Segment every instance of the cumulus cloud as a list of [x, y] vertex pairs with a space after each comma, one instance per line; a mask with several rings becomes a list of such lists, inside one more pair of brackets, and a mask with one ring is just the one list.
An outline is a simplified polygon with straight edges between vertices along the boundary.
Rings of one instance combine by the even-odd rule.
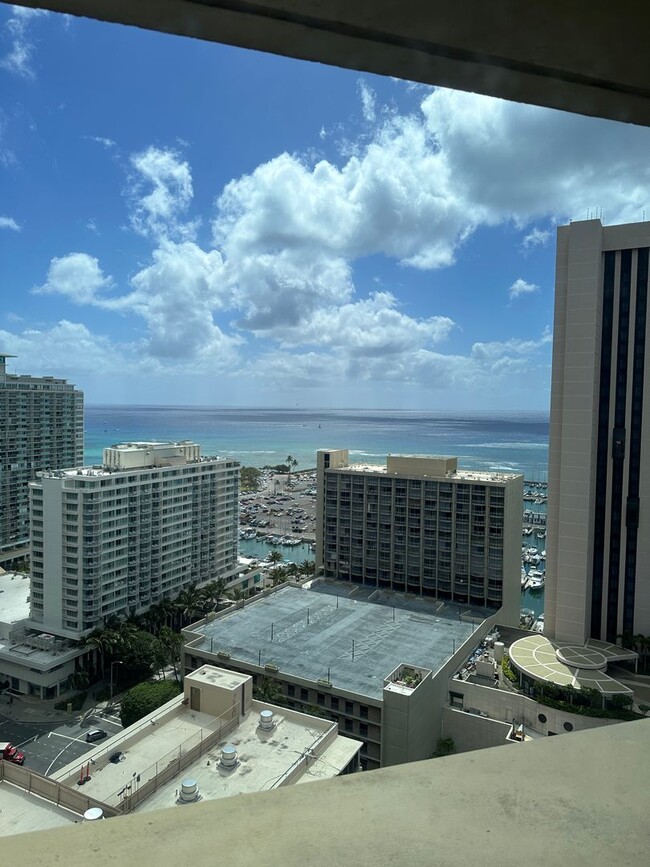
[[5, 216], [0, 216], [0, 229], [9, 229], [17, 232], [21, 231], [21, 227], [13, 218]]
[[154, 239], [184, 237], [191, 237], [194, 233], [195, 225], [182, 220], [191, 202], [193, 195], [192, 177], [189, 165], [173, 150], [150, 147], [144, 151], [131, 156], [131, 164], [134, 171], [131, 180], [131, 186], [128, 194], [132, 207], [131, 224], [138, 233]]
[[33, 290], [37, 294], [57, 294], [64, 295], [76, 304], [97, 304], [102, 302], [102, 292], [112, 287], [112, 279], [104, 275], [97, 259], [86, 254], [78, 252], [69, 254], [63, 257], [51, 259], [46, 282]]
[[31, 79], [35, 78], [35, 72], [33, 66], [34, 46], [30, 34], [30, 26], [32, 21], [37, 18], [49, 14], [45, 11], [18, 6], [13, 6], [11, 15], [4, 27], [5, 38], [9, 43], [9, 48], [6, 54], [0, 58], [0, 68], [4, 69], [11, 73], [21, 77]]
[[316, 311], [306, 326], [290, 333], [279, 334], [286, 346], [294, 343], [315, 344], [342, 349], [351, 357], [372, 356], [393, 357], [417, 345], [432, 345], [445, 340], [456, 324], [449, 317], [436, 316], [425, 319], [417, 319], [406, 315], [396, 309], [397, 300], [390, 292], [378, 292], [366, 299]]
[[73, 377], [121, 368], [133, 370], [139, 365], [139, 361], [121, 347], [117, 347], [108, 339], [91, 331], [83, 324], [62, 320], [50, 327], [41, 329], [29, 328], [20, 333], [14, 333], [0, 330], [0, 344], [9, 352], [24, 360], [28, 359], [34, 370], [56, 372], [57, 376], [67, 376]]
[[511, 300], [515, 299], [524, 295], [532, 294], [538, 292], [540, 287], [536, 284], [530, 283], [520, 278], [518, 278], [509, 288], [508, 293]]
[[206, 252], [192, 242], [175, 243], [166, 242], [154, 251], [152, 263], [137, 273], [131, 280], [133, 291], [111, 303], [114, 310], [135, 312], [145, 320], [148, 330], [147, 351], [156, 358], [202, 360], [209, 364], [217, 363], [234, 363], [241, 337], [226, 334], [214, 322], [214, 313], [224, 306], [224, 270], [222, 258], [218, 251]]

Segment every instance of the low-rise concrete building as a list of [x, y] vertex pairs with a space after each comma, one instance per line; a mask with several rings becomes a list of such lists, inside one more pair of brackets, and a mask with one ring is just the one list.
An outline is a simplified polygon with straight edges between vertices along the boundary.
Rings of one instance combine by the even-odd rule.
[[252, 675], [259, 684], [263, 678], [272, 678], [288, 707], [317, 712], [338, 723], [340, 732], [362, 740], [361, 762], [366, 769], [427, 758], [437, 749], [443, 706], [447, 704], [449, 679], [494, 623], [487, 613], [432, 600], [403, 596], [342, 583], [315, 580], [308, 589], [295, 585], [272, 589], [185, 629], [184, 670], [187, 675], [209, 663]]
[[336, 725], [330, 721], [253, 699], [253, 677], [207, 665], [184, 678], [184, 693], [100, 745], [85, 756], [61, 769], [52, 777], [56, 782], [75, 788], [81, 781], [84, 794], [121, 814], [139, 810], [152, 810], [259, 791], [351, 773], [358, 769], [360, 744], [357, 740], [340, 736]]

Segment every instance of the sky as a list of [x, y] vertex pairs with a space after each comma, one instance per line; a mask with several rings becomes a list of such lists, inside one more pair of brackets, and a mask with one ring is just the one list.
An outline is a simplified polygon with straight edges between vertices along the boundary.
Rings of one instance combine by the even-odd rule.
[[65, 377], [84, 390], [86, 404], [343, 407], [432, 410], [547, 410], [549, 405], [556, 227], [573, 219], [602, 218], [607, 225], [650, 218], [650, 130], [157, 33], [0, 4], [0, 352], [10, 354], [8, 372]]

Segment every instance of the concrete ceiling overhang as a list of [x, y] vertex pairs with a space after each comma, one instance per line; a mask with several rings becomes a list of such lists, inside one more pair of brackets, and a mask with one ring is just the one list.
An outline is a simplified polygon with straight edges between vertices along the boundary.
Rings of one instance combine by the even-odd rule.
[[258, 0], [36, 0], [18, 0], [19, 4], [248, 48], [322, 63], [468, 91], [643, 125], [650, 125], [650, 54], [648, 47], [650, 4], [629, 0], [489, 0]]

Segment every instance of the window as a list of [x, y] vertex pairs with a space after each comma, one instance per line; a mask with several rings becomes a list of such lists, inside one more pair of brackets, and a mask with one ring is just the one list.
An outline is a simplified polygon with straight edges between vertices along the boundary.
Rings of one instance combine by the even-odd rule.
[[348, 714], [353, 714], [354, 712], [354, 707], [353, 702], [347, 701], [345, 703], [345, 712]]
[[338, 697], [332, 695], [331, 700], [331, 707], [334, 711], [339, 709], [339, 701]]
[[345, 718], [344, 728], [346, 732], [353, 732], [353, 721], [349, 719]]
[[309, 693], [307, 689], [301, 687], [300, 694], [301, 701], [306, 702], [309, 700]]
[[295, 686], [292, 684], [287, 684], [287, 694], [290, 698], [295, 696]]

